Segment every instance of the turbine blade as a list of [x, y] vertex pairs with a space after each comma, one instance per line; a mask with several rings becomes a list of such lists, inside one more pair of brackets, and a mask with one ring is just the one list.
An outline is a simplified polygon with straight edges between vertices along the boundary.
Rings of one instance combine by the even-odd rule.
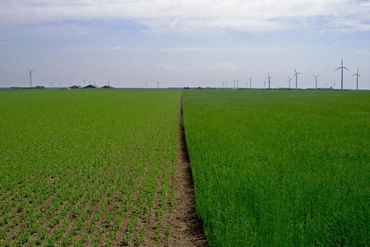
[[351, 71], [349, 69], [343, 66], [343, 68], [349, 71]]
[[337, 69], [334, 70], [338, 70], [342, 68], [340, 67], [337, 68]]

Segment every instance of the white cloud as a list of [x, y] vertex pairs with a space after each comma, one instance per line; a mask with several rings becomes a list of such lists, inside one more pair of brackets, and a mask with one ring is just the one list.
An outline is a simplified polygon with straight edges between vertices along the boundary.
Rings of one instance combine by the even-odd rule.
[[187, 31], [198, 31], [218, 29], [250, 31], [265, 31], [298, 28], [297, 23], [309, 23], [316, 18], [324, 17], [331, 28], [359, 31], [369, 31], [370, 5], [367, 1], [349, 0], [135, 0], [80, 0], [0, 0], [0, 25], [26, 24], [65, 21], [70, 20], [128, 20], [144, 24], [152, 29], [157, 29]]
[[370, 23], [363, 23], [357, 20], [345, 19], [337, 19], [339, 20], [334, 20], [336, 21], [332, 24], [339, 30], [344, 31], [370, 31]]

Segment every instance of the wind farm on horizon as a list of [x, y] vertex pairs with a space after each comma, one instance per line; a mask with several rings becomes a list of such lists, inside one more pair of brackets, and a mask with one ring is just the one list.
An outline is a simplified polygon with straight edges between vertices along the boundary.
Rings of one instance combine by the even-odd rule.
[[[317, 72], [311, 75], [314, 79], [313, 83], [313, 87], [309, 87], [305, 88], [299, 86], [299, 79], [298, 75], [302, 75], [303, 73], [296, 70], [296, 68], [293, 68], [294, 74], [293, 72], [292, 76], [288, 76], [288, 83], [287, 87], [273, 87], [272, 80], [272, 75], [269, 71], [263, 82], [263, 89], [294, 89], [298, 90], [299, 89], [335, 89], [336, 84], [335, 82], [331, 84], [325, 83], [325, 86], [319, 86], [319, 78], [321, 74]], [[344, 81], [344, 70], [351, 71], [343, 65], [343, 57], [341, 60], [341, 65], [334, 71], [340, 70], [340, 86], [339, 90], [354, 90], [351, 88], [345, 88]], [[359, 69], [357, 69], [356, 73], [351, 76], [356, 76], [356, 82], [355, 90], [360, 90], [359, 85], [359, 79], [361, 76], [359, 73]], [[249, 83], [249, 89], [253, 89], [252, 84], [252, 77], [248, 77]], [[225, 89], [229, 87], [227, 87], [227, 82], [223, 82], [221, 87]], [[292, 80], [293, 77], [295, 83], [293, 88], [291, 84]], [[243, 88], [236, 87], [234, 82], [234, 87], [231, 89], [241, 89]], [[243, 89], [248, 89], [248, 83], [246, 83], [247, 87]], [[254, 89], [260, 89], [259, 87]]]
[[[254, 75], [248, 77], [248, 81], [240, 81], [239, 79], [235, 79], [228, 81], [223, 81], [220, 86], [215, 85], [211, 86], [204, 86], [193, 82], [191, 87], [188, 83], [178, 86], [166, 86], [162, 84], [160, 80], [155, 81], [151, 87], [147, 81], [141, 86], [117, 86], [112, 85], [110, 78], [107, 83], [100, 83], [84, 80], [83, 83], [69, 83], [63, 86], [62, 83], [58, 83], [57, 87], [55, 83], [52, 83], [47, 86], [33, 85], [33, 76], [36, 71], [35, 69], [29, 69], [27, 70], [29, 78], [29, 87], [20, 87], [14, 86], [14, 82], [9, 84], [9, 88], [67, 88], [71, 89], [84, 88], [102, 88], [106, 89], [121, 88], [154, 89], [179, 88], [207, 88], [230, 89], [284, 89], [299, 90], [306, 89], [329, 90], [366, 90], [363, 88], [361, 89], [360, 79], [361, 77], [359, 68], [350, 76], [355, 77], [355, 82], [344, 82], [344, 74], [346, 71], [350, 72], [351, 70], [344, 66], [344, 62], [342, 57], [340, 66], [332, 71], [330, 72], [340, 71], [340, 87], [336, 88], [336, 82], [328, 82], [320, 81], [319, 79], [323, 73], [316, 72], [312, 74], [313, 79], [312, 83], [312, 87], [302, 87], [300, 82], [301, 82], [299, 75], [304, 75], [304, 73], [299, 71], [294, 67], [291, 75], [288, 74], [287, 86], [280, 86], [283, 84], [279, 82], [279, 86], [274, 82], [272, 73], [268, 72], [263, 82], [263, 87], [256, 86], [256, 82], [252, 85], [253, 80], [258, 82], [258, 77]], [[345, 87], [350, 83], [356, 86], [353, 87]], [[245, 85], [245, 87], [240, 87], [240, 85]], [[294, 85], [291, 84], [293, 80]]]

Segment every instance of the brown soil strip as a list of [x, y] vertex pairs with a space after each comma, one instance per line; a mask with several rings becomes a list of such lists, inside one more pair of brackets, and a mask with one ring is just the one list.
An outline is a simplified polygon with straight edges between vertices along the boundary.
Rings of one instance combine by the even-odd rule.
[[195, 205], [193, 182], [188, 153], [186, 143], [184, 126], [183, 125], [183, 118], [182, 95], [180, 99], [179, 134], [178, 157], [178, 162], [176, 170], [176, 181], [175, 201], [173, 210], [166, 210], [164, 214], [164, 225], [169, 224], [170, 234], [167, 242], [162, 245], [169, 246], [208, 246], [208, 243], [204, 233], [203, 225], [196, 212]]

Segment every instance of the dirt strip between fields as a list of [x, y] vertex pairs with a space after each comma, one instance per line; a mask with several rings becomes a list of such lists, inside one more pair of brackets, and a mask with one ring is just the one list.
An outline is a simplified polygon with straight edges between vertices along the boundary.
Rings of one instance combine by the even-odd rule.
[[180, 102], [179, 125], [179, 141], [176, 174], [175, 183], [176, 187], [174, 209], [166, 212], [170, 214], [164, 218], [169, 221], [171, 232], [168, 241], [168, 246], [208, 246], [208, 243], [204, 233], [203, 224], [196, 213], [195, 204], [193, 181], [186, 141], [183, 120], [183, 100], [181, 95]]

